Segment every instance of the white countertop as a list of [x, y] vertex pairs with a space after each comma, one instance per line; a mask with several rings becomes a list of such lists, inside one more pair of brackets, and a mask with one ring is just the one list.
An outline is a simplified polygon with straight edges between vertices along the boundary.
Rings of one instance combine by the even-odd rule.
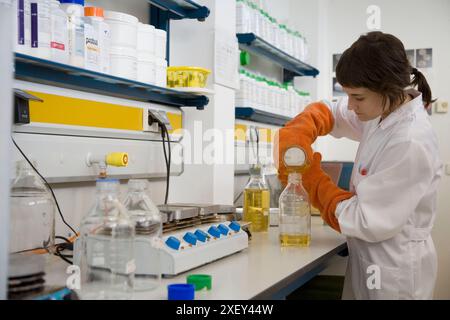
[[[277, 227], [270, 227], [269, 232], [261, 233], [253, 233], [247, 249], [198, 268], [192, 270], [172, 278], [163, 278], [160, 287], [150, 292], [135, 292], [134, 299], [167, 299], [167, 285], [174, 283], [185, 283], [188, 274], [208, 274], [212, 276], [212, 290], [201, 297], [205, 299], [226, 300], [268, 299], [281, 290], [304, 278], [313, 276], [318, 267], [326, 265], [328, 259], [346, 248], [346, 239], [328, 226], [324, 226], [320, 217], [312, 217], [312, 232], [310, 248], [281, 248], [279, 243]], [[56, 284], [63, 285], [67, 276], [62, 272], [68, 265], [58, 261], [52, 264], [52, 275], [48, 275], [47, 280], [48, 284]], [[52, 261], [59, 258], [52, 256]]]

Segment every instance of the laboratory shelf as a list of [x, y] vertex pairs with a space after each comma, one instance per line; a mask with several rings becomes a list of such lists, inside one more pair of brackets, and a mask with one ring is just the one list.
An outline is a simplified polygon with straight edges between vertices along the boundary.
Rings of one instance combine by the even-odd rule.
[[237, 34], [240, 49], [262, 56], [272, 61], [287, 70], [290, 71], [291, 77], [296, 76], [311, 76], [315, 77], [319, 74], [319, 70], [295, 58], [264, 40], [252, 33], [245, 33], [241, 34]]
[[181, 107], [195, 107], [201, 110], [208, 104], [209, 100], [206, 96], [190, 93], [177, 91], [172, 89], [160, 87], [126, 79], [71, 66], [16, 53], [15, 56], [15, 78], [21, 80], [77, 90], [111, 96], [122, 98]]
[[149, 3], [162, 10], [168, 12], [168, 18], [176, 20], [185, 19], [196, 19], [200, 21], [204, 21], [210, 14], [210, 10], [206, 7], [198, 4], [193, 1], [189, 0], [148, 0]]
[[237, 119], [248, 120], [273, 125], [282, 126], [293, 118], [277, 114], [276, 114], [248, 107], [235, 107], [235, 118]]

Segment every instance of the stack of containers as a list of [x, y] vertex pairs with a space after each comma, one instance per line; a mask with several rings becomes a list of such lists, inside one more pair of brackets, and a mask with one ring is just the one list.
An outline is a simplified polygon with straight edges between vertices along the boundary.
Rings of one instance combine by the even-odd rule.
[[109, 73], [110, 67], [110, 53], [109, 49], [110, 43], [110, 34], [109, 25], [104, 20], [104, 12], [103, 8], [93, 7], [85, 7], [84, 10], [86, 26], [85, 27], [86, 48], [85, 57], [85, 65], [86, 69], [104, 73]]
[[166, 59], [166, 55], [167, 37], [166, 31], [159, 29], [155, 29], [155, 85], [162, 87], [167, 87], [167, 68], [168, 64]]
[[110, 73], [111, 75], [132, 80], [137, 80], [137, 45], [138, 23], [138, 19], [131, 15], [119, 12], [111, 11], [105, 11], [104, 15], [106, 23], [109, 25], [110, 33]]
[[155, 48], [155, 28], [151, 25], [139, 23], [138, 26], [137, 53], [137, 81], [149, 84], [155, 84], [156, 69]]
[[237, 33], [254, 33], [254, 34], [290, 55], [300, 60], [305, 60], [307, 57], [307, 49], [305, 40], [300, 33], [289, 28], [283, 24], [278, 24], [276, 20], [263, 10], [259, 6], [253, 2], [248, 0], [236, 0], [236, 29]]
[[286, 84], [282, 84], [276, 81], [264, 78], [263, 76], [253, 74], [242, 68], [239, 72], [240, 88], [237, 92], [235, 98], [235, 103], [236, 107], [247, 107], [290, 117], [294, 117], [298, 114], [303, 111], [303, 109], [310, 101], [309, 93], [300, 92], [294, 88], [292, 83]]

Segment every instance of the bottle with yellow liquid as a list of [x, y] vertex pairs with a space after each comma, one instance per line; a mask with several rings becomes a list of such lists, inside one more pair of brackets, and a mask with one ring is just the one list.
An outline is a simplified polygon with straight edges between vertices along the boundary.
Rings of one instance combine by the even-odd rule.
[[244, 192], [244, 201], [243, 220], [251, 222], [249, 228], [251, 232], [259, 232], [268, 231], [269, 221], [270, 199], [270, 195], [268, 187], [262, 174], [261, 173], [261, 167], [258, 164], [250, 169], [250, 173], [251, 177], [249, 182], [246, 186]]
[[288, 175], [288, 184], [280, 196], [279, 205], [280, 212], [279, 221], [280, 242], [282, 247], [289, 246], [304, 247], [309, 246], [311, 237], [311, 208], [305, 191], [301, 183], [301, 174], [293, 172]]

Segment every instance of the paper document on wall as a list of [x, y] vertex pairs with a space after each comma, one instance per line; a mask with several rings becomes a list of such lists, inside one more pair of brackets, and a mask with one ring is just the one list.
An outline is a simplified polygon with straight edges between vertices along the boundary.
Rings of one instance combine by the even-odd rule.
[[234, 89], [238, 89], [239, 84], [238, 79], [238, 56], [239, 52], [237, 39], [234, 35], [231, 36], [223, 32], [216, 31], [215, 36], [215, 50], [214, 73], [215, 83]]

